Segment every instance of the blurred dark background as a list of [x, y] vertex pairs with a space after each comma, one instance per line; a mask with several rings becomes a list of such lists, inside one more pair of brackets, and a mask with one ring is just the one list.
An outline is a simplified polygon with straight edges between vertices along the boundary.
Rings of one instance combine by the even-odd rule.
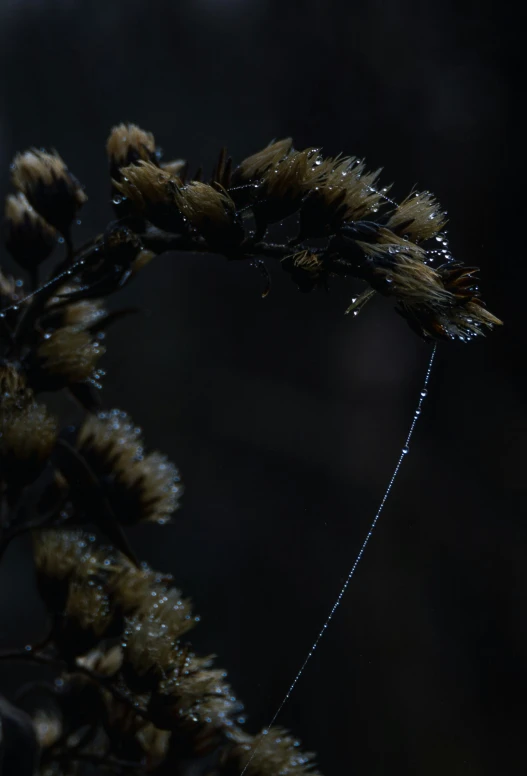
[[[367, 553], [337, 616], [279, 720], [315, 752], [322, 773], [492, 776], [526, 774], [527, 573], [525, 360], [523, 210], [523, 127], [518, 116], [523, 93], [521, 25], [502, 2], [288, 2], [273, 0], [115, 0], [107, 4], [78, 0], [0, 0], [0, 149], [2, 197], [9, 190], [9, 159], [29, 145], [56, 147], [90, 195], [76, 237], [82, 243], [111, 218], [104, 144], [111, 125], [129, 120], [153, 131], [167, 158], [182, 156], [210, 170], [224, 143], [237, 161], [274, 138], [293, 134], [296, 146], [321, 145], [329, 155], [343, 150], [384, 168], [383, 181], [399, 199], [415, 185], [432, 190], [449, 213], [450, 248], [464, 263], [480, 265], [485, 300], [507, 326], [486, 339], [466, 346], [441, 344], [423, 413], [411, 449]], [[255, 268], [205, 256], [165, 254], [111, 303], [140, 305], [143, 313], [120, 323], [108, 337], [104, 403], [128, 410], [150, 441], [179, 464], [186, 486], [184, 505], [172, 527], [135, 529], [131, 540], [147, 561], [174, 574], [203, 620], [192, 638], [197, 650], [215, 652], [244, 701], [250, 730], [267, 724], [303, 659], [353, 561], [389, 479], [410, 422], [430, 351], [385, 302], [375, 300], [353, 322], [342, 314], [356, 285], [335, 282], [330, 293], [300, 294], [279, 266], [272, 267], [273, 291], [262, 301], [263, 280]], [[0, 569], [1, 646], [34, 640], [46, 626], [34, 589], [27, 544], [12, 545]], [[24, 670], [2, 667], [2, 688], [9, 692]]]

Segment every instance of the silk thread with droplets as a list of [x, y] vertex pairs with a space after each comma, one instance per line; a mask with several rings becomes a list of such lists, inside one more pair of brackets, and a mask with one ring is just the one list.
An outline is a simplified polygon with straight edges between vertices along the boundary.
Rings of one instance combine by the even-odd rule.
[[0, 310], [0, 318], [4, 318], [6, 313], [12, 310], [17, 311], [21, 305], [40, 294], [44, 290], [54, 285], [58, 286], [63, 278], [74, 275], [76, 271], [82, 267], [85, 263], [84, 259], [80, 259], [68, 268], [41, 285], [37, 288], [10, 305]]
[[[273, 726], [296, 686], [326, 631], [334, 615], [342, 600], [360, 562], [388, 498], [400, 469], [403, 460], [409, 451], [410, 442], [418, 419], [421, 413], [422, 404], [427, 395], [429, 381], [438, 345], [434, 344], [432, 349], [416, 409], [404, 444], [389, 482], [379, 506], [360, 549], [331, 609], [321, 629], [310, 648], [302, 664], [267, 727], [262, 732], [262, 736], [268, 735], [269, 729]], [[263, 741], [261, 739], [255, 746], [240, 775], [244, 776]]]

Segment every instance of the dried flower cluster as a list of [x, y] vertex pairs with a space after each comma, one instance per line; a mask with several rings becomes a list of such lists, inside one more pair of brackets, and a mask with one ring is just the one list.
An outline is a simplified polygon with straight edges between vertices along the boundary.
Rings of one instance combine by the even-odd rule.
[[[347, 157], [325, 158], [317, 148], [295, 151], [290, 139], [276, 141], [234, 167], [223, 150], [209, 182], [180, 159], [164, 163], [153, 135], [132, 124], [114, 127], [107, 143], [115, 221], [85, 245], [75, 249], [71, 226], [88, 198], [58, 153], [33, 149], [17, 155], [11, 167], [15, 193], [8, 195], [5, 210], [5, 246], [26, 275], [26, 280], [0, 273], [0, 555], [15, 535], [32, 530], [38, 587], [50, 615], [50, 632], [43, 645], [2, 656], [33, 660], [56, 667], [56, 681], [25, 688], [16, 707], [0, 698], [0, 764], [5, 773], [50, 775], [145, 773], [238, 776], [246, 765], [248, 776], [299, 776], [312, 771], [312, 760], [284, 730], [267, 730], [255, 738], [242, 729], [241, 706], [210, 657], [197, 657], [187, 638], [197, 619], [171, 579], [138, 563], [128, 543], [125, 528], [142, 522], [167, 523], [178, 508], [182, 487], [178, 470], [162, 453], [145, 449], [140, 429], [122, 410], [103, 411], [99, 392], [107, 328], [129, 311], [108, 312], [104, 301], [165, 250], [219, 253], [231, 260], [278, 259], [303, 292], [326, 287], [331, 278], [351, 276], [365, 280], [369, 287], [347, 309], [355, 314], [377, 292], [394, 298], [397, 309], [421, 336], [466, 341], [501, 323], [482, 303], [474, 270], [452, 260], [444, 234], [445, 216], [430, 193], [414, 193], [398, 206], [378, 184], [379, 171], [368, 173], [362, 160]], [[84, 410], [78, 426], [61, 429], [39, 394], [62, 390], [69, 392]], [[296, 214], [297, 234], [286, 244], [265, 242], [269, 227]], [[65, 253], [41, 285], [41, 265], [58, 246]]]

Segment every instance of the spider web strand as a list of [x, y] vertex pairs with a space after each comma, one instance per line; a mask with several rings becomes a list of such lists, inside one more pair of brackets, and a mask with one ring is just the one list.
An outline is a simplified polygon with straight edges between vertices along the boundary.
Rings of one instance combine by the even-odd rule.
[[[408, 433], [392, 475], [376, 513], [371, 523], [367, 534], [342, 587], [320, 631], [311, 646], [302, 664], [267, 727], [262, 732], [262, 736], [267, 735], [270, 729], [275, 723], [296, 686], [326, 631], [333, 617], [341, 602], [361, 560], [391, 491], [400, 469], [402, 462], [409, 451], [409, 445], [419, 417], [421, 413], [422, 404], [427, 394], [427, 389], [438, 345], [434, 344], [429, 360], [421, 390], [420, 395]], [[254, 748], [240, 775], [244, 776], [262, 743], [261, 739]]]

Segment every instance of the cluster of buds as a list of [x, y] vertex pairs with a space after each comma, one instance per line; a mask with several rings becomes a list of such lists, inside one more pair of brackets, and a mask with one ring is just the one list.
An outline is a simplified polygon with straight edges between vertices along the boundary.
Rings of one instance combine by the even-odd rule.
[[11, 365], [0, 366], [0, 487], [10, 492], [16, 492], [36, 479], [49, 459], [54, 448], [57, 434], [57, 424], [44, 405], [37, 402], [23, 375]]
[[[146, 451], [140, 430], [123, 410], [102, 411], [99, 360], [104, 353], [107, 327], [132, 310], [107, 311], [106, 300], [165, 250], [210, 252], [265, 268], [263, 259], [277, 258], [303, 292], [327, 287], [333, 278], [357, 277], [368, 285], [347, 310], [355, 315], [377, 293], [393, 298], [398, 311], [421, 337], [468, 341], [501, 323], [482, 303], [475, 270], [453, 260], [444, 231], [446, 217], [430, 192], [414, 193], [397, 205], [378, 184], [380, 171], [368, 172], [364, 161], [351, 157], [324, 158], [319, 148], [295, 149], [290, 138], [275, 141], [235, 166], [224, 148], [208, 181], [181, 159], [165, 162], [152, 134], [131, 123], [113, 128], [107, 142], [112, 198], [117, 220], [83, 246], [74, 248], [72, 225], [87, 196], [58, 153], [32, 149], [17, 155], [12, 164], [13, 193], [6, 198], [4, 243], [27, 278], [9, 277], [0, 270], [0, 555], [14, 536], [32, 530], [38, 587], [50, 615], [51, 632], [36, 657], [64, 669], [57, 684], [47, 688], [45, 705], [35, 699], [25, 711], [0, 699], [0, 760], [18, 756], [16, 773], [58, 776], [73, 773], [204, 773], [220, 776], [268, 776], [313, 774], [311, 757], [299, 751], [298, 742], [277, 728], [253, 737], [241, 729], [240, 705], [211, 658], [196, 655], [186, 637], [198, 619], [171, 579], [138, 563], [125, 530], [141, 523], [167, 524], [179, 507], [182, 485], [177, 467], [158, 451]], [[76, 425], [61, 429], [38, 394], [66, 390], [80, 405], [84, 413]], [[286, 243], [267, 242], [269, 231], [287, 219], [295, 232]], [[66, 253], [40, 286], [40, 270], [58, 243]], [[10, 730], [29, 741], [25, 747], [4, 738]]]
[[[121, 759], [162, 776], [176, 771], [183, 761], [213, 765], [217, 774], [240, 773], [254, 752], [250, 771], [255, 776], [272, 776], [277, 773], [314, 774], [311, 756], [299, 751], [299, 742], [277, 728], [254, 737], [242, 730], [239, 715], [243, 708], [226, 682], [224, 672], [213, 667], [213, 658], [198, 656], [184, 639], [200, 618], [193, 616], [189, 602], [182, 598], [171, 577], [153, 571], [144, 565], [140, 570], [113, 549], [100, 546], [84, 533], [60, 530], [38, 530], [33, 536], [38, 586], [53, 623], [46, 649], [48, 655], [60, 654], [68, 666], [67, 676], [53, 689], [44, 706], [27, 692], [24, 699], [46, 762], [55, 766], [70, 753], [73, 762], [76, 754], [93, 761], [100, 757], [112, 773], [121, 773], [104, 754], [118, 740]], [[79, 750], [77, 736], [88, 715], [92, 728]], [[77, 704], [85, 703], [82, 713]]]
[[[421, 337], [467, 341], [502, 323], [486, 310], [473, 277], [475, 271], [456, 262], [448, 250], [444, 231], [446, 216], [430, 192], [414, 192], [398, 205], [388, 195], [389, 188], [378, 185], [380, 170], [367, 172], [364, 161], [353, 157], [324, 158], [318, 149], [294, 150], [291, 139], [278, 140], [241, 162], [235, 169], [223, 153], [210, 181], [185, 180], [189, 168], [181, 162], [177, 169], [161, 166], [152, 136], [132, 126], [125, 132], [122, 126], [113, 131], [108, 144], [114, 186], [136, 216], [158, 228], [180, 236], [178, 247], [206, 249], [234, 258], [252, 258], [259, 253], [266, 257], [265, 235], [269, 226], [298, 213], [298, 233], [289, 244], [298, 248], [283, 255], [283, 265], [304, 292], [327, 285], [331, 277], [359, 277], [371, 287], [352, 310], [356, 313], [374, 291], [395, 299], [397, 309]], [[452, 272], [471, 278], [473, 282], [452, 283]], [[118, 138], [126, 139], [126, 153], [115, 151]], [[433, 239], [440, 242], [441, 248], [429, 245]]]

